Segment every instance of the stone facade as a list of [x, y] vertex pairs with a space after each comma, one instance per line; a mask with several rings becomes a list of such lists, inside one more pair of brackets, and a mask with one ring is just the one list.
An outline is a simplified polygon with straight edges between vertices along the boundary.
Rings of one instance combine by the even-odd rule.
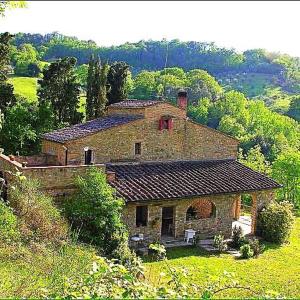
[[[144, 234], [145, 240], [149, 242], [161, 239], [162, 221], [162, 207], [173, 207], [173, 234], [174, 238], [182, 238], [184, 235], [184, 230], [191, 228], [197, 231], [200, 236], [204, 237], [211, 236], [221, 231], [226, 237], [230, 236], [236, 201], [240, 196], [232, 194], [230, 195], [222, 195], [189, 199], [168, 200], [154, 201], [146, 203], [145, 202], [137, 203], [128, 203], [124, 210], [124, 222], [128, 227], [131, 235]], [[207, 200], [212, 202], [215, 206], [216, 210], [215, 215], [209, 218], [190, 220], [186, 218], [188, 208], [199, 201], [207, 201]], [[148, 205], [148, 217], [147, 226], [136, 227], [136, 207], [141, 205]]]
[[[167, 103], [162, 103], [150, 107], [125, 109], [123, 108], [109, 108], [108, 114], [131, 114], [144, 115], [143, 119], [134, 121], [89, 135], [79, 139], [71, 140], [63, 144], [58, 143], [45, 140], [42, 143], [42, 152], [46, 154], [56, 154], [60, 164], [64, 166], [66, 159], [66, 148], [67, 150], [67, 158], [68, 164], [84, 164], [84, 147], [89, 147], [93, 152], [92, 162], [96, 164], [118, 161], [128, 161], [132, 160], [141, 161], [184, 160], [235, 159], [237, 155], [237, 151], [238, 141], [235, 139], [208, 127], [201, 125], [195, 123], [186, 118], [186, 111], [176, 107]], [[159, 119], [164, 116], [170, 116], [173, 120], [173, 128], [170, 130], [159, 130]], [[134, 150], [134, 145], [139, 142], [141, 143], [141, 155], [135, 155]]]

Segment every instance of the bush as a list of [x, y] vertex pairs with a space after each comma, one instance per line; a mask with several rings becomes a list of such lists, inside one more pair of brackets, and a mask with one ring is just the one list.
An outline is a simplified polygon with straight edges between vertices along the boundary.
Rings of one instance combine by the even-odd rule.
[[293, 211], [292, 213], [293, 206], [288, 202], [285, 201], [280, 203], [275, 202], [271, 203], [268, 207], [264, 208], [258, 215], [257, 229], [259, 234], [267, 241], [276, 243], [281, 244], [287, 241], [290, 235], [294, 220]]
[[130, 260], [131, 256], [133, 255], [128, 246], [128, 232], [122, 220], [122, 214], [124, 203], [123, 199], [117, 197], [114, 189], [107, 183], [105, 174], [101, 171], [93, 167], [87, 173], [86, 177], [78, 177], [76, 181], [78, 192], [74, 197], [65, 202], [65, 211], [71, 222], [73, 228], [76, 228], [79, 232], [79, 239], [86, 242], [99, 246], [103, 256], [119, 259], [123, 262]]
[[253, 252], [253, 256], [257, 258], [264, 250], [265, 246], [261, 244], [260, 243], [258, 239], [254, 238], [253, 240], [250, 240], [249, 244]]
[[247, 259], [253, 256], [253, 252], [249, 244], [245, 244], [240, 247], [241, 258]]
[[230, 245], [234, 248], [239, 249], [241, 245], [243, 245], [245, 243], [245, 239], [243, 235], [243, 231], [241, 226], [239, 226], [235, 225], [232, 232], [232, 240]]
[[17, 241], [19, 239], [20, 235], [18, 228], [17, 219], [10, 208], [1, 200], [0, 201], [0, 243], [9, 243]]
[[224, 236], [220, 234], [221, 235], [218, 235], [214, 236], [214, 240], [213, 245], [216, 249], [217, 248], [220, 253], [226, 251], [227, 249], [227, 245], [225, 241], [224, 240]]
[[10, 203], [15, 213], [19, 220], [20, 226], [20, 231], [23, 241], [27, 242], [51, 244], [61, 244], [67, 237], [68, 226], [61, 216], [59, 210], [54, 205], [51, 197], [41, 192], [38, 188], [38, 182], [34, 180], [28, 180], [23, 176], [17, 175], [15, 184], [10, 190]]
[[149, 254], [153, 254], [156, 260], [162, 260], [166, 258], [166, 251], [165, 246], [158, 243], [154, 243], [149, 245]]

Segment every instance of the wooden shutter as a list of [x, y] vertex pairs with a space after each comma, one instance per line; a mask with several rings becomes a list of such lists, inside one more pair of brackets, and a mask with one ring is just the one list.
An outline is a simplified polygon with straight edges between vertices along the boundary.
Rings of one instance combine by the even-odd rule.
[[163, 120], [162, 117], [159, 121], [159, 130], [163, 130]]
[[173, 127], [173, 120], [171, 117], [168, 121], [168, 127], [169, 131], [172, 131]]

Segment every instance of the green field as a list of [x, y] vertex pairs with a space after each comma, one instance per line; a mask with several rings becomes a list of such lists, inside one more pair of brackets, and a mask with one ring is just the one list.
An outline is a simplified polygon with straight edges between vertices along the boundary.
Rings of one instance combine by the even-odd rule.
[[[197, 248], [178, 248], [167, 252], [169, 267], [186, 268], [188, 272], [187, 282], [201, 285], [208, 280], [209, 276], [221, 276], [226, 271], [235, 274], [235, 279], [243, 286], [249, 286], [263, 295], [268, 291], [275, 291], [288, 298], [300, 298], [300, 218], [298, 217], [290, 240], [290, 244], [279, 247], [268, 244], [265, 251], [258, 259], [251, 259], [247, 260], [237, 259], [228, 254], [216, 255], [212, 255]], [[168, 268], [165, 262], [154, 262], [145, 264], [147, 268], [147, 278], [155, 284], [159, 282], [159, 275], [162, 271], [167, 273]], [[251, 297], [253, 295], [247, 291], [233, 289], [223, 294], [218, 295], [221, 297]]]
[[12, 77], [8, 80], [13, 84], [14, 88], [14, 93], [17, 95], [24, 97], [30, 101], [31, 102], [33, 102], [37, 100], [37, 78], [25, 77]]

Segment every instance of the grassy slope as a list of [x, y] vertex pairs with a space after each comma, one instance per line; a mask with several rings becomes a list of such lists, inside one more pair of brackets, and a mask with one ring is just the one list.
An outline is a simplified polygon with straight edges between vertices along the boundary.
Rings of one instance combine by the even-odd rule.
[[[225, 254], [220, 256], [208, 254], [196, 248], [181, 248], [168, 251], [169, 264], [171, 267], [184, 268], [189, 269], [188, 283], [194, 282], [200, 285], [207, 280], [209, 275], [222, 276], [224, 271], [235, 273], [235, 277], [242, 286], [249, 286], [258, 291], [264, 293], [269, 290], [276, 291], [289, 298], [300, 298], [300, 218], [298, 217], [290, 240], [290, 244], [278, 248], [273, 245], [268, 245], [264, 253], [258, 259], [240, 260], [235, 260], [232, 256]], [[162, 262], [156, 262], [152, 263], [146, 263], [148, 274], [148, 278], [156, 284], [158, 281], [158, 274], [165, 270], [166, 265]], [[247, 292], [242, 292], [239, 290], [230, 290], [219, 297], [233, 297], [252, 296]]]
[[64, 287], [65, 277], [72, 277], [83, 274], [91, 269], [91, 263], [95, 254], [93, 249], [85, 246], [72, 246], [68, 245], [59, 251], [55, 250], [51, 251], [40, 248], [36, 248], [34, 252], [24, 247], [18, 249], [16, 248], [0, 247], [0, 298], [16, 297], [19, 298], [23, 297], [36, 298], [42, 297], [43, 289], [60, 294]]
[[26, 98], [31, 102], [33, 102], [37, 100], [37, 78], [25, 77], [12, 77], [8, 80], [13, 84], [14, 88], [15, 94], [22, 96]]

